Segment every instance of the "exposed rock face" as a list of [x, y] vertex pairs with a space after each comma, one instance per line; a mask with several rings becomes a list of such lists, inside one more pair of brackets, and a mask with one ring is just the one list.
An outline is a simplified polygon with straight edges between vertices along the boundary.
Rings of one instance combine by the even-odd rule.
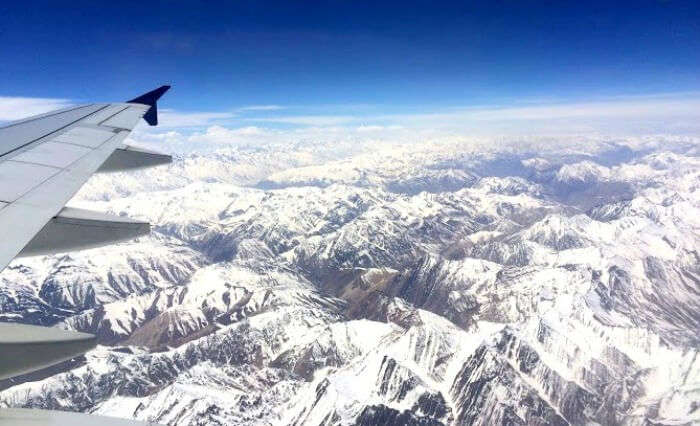
[[148, 238], [84, 252], [17, 260], [0, 275], [0, 316], [1, 320], [50, 325], [98, 334], [101, 346], [82, 359], [1, 385], [0, 405], [83, 411], [177, 425], [472, 425], [696, 424], [700, 420], [700, 162], [686, 142], [662, 149], [591, 142], [588, 156], [573, 148], [474, 153], [459, 145], [419, 146], [393, 151], [347, 149], [342, 156], [320, 146], [292, 145], [259, 150], [234, 149], [180, 158], [169, 167], [125, 175], [97, 176], [72, 203], [85, 207], [151, 220], [155, 230]]

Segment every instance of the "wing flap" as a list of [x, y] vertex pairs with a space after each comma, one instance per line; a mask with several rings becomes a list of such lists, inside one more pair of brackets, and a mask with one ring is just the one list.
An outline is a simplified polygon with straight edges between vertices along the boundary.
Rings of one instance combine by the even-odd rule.
[[58, 329], [20, 324], [0, 323], [0, 379], [5, 379], [40, 369], [72, 358], [82, 354], [95, 347], [97, 343], [96, 337], [88, 334]]
[[147, 168], [170, 163], [172, 162], [172, 156], [140, 148], [125, 146], [114, 151], [97, 172], [104, 173]]
[[66, 207], [55, 217], [49, 221], [35, 237], [24, 248], [18, 256], [29, 256], [49, 254], [74, 250], [81, 250], [118, 242], [146, 235], [150, 232], [150, 223], [139, 221], [126, 218], [88, 210]]

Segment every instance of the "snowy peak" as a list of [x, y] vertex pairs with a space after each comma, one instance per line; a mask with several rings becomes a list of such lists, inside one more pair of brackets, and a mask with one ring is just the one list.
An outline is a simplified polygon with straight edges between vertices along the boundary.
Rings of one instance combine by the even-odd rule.
[[610, 175], [610, 170], [606, 167], [602, 166], [591, 161], [583, 161], [573, 164], [566, 164], [561, 167], [556, 174], [556, 180], [564, 184], [577, 185], [591, 183], [608, 179]]

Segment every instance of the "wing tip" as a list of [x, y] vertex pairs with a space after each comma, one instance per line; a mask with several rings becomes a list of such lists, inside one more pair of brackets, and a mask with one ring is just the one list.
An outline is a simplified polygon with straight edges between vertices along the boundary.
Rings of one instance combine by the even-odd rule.
[[163, 94], [167, 92], [172, 87], [169, 85], [163, 85], [159, 87], [133, 99], [126, 102], [129, 103], [136, 103], [150, 106], [143, 118], [149, 125], [154, 126], [158, 124], [157, 107], [157, 102]]
[[146, 93], [139, 96], [131, 100], [127, 101], [127, 103], [139, 103], [148, 105], [152, 105], [165, 93], [171, 88], [171, 85], [163, 85], [159, 87]]

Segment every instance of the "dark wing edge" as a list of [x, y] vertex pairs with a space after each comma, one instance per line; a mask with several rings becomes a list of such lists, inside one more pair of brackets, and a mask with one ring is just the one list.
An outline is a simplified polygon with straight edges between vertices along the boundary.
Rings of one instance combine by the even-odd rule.
[[160, 87], [144, 94], [127, 102], [128, 103], [134, 103], [146, 105], [150, 107], [143, 117], [144, 119], [149, 125], [154, 126], [158, 124], [157, 106], [157, 102], [164, 93], [168, 91], [171, 87], [170, 85], [164, 85]]

